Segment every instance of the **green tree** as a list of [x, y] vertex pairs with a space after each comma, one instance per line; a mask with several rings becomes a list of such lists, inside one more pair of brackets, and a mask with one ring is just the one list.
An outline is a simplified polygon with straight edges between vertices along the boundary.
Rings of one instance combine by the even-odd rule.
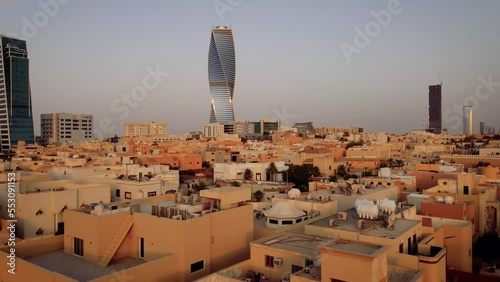
[[319, 169], [316, 167], [309, 166], [305, 165], [297, 166], [299, 165], [290, 165], [288, 171], [288, 181], [294, 183], [295, 188], [296, 187], [300, 188], [301, 190], [301, 186], [306, 192], [308, 189], [309, 182], [311, 177], [315, 176], [319, 176]]
[[257, 201], [255, 202], [260, 202], [263, 198], [264, 197], [264, 193], [260, 190], [255, 191], [253, 194], [252, 194], [254, 198]]
[[335, 175], [331, 175], [329, 178], [329, 181], [332, 182], [337, 182], [338, 180], [336, 176]]
[[241, 185], [241, 183], [237, 181], [232, 181], [231, 184], [231, 186], [236, 187], [240, 187]]
[[336, 171], [337, 176], [341, 177], [342, 178], [346, 176], [347, 174], [347, 170], [345, 166], [346, 165], [339, 165], [337, 168], [337, 173]]
[[278, 174], [278, 170], [274, 162], [271, 162], [269, 166], [266, 171], [267, 174], [269, 174], [270, 178], [271, 181], [275, 181], [276, 175], [277, 172]]
[[198, 191], [207, 189], [207, 184], [203, 181], [198, 182], [200, 183], [195, 183], [192, 185], [192, 189], [198, 192]]
[[248, 181], [252, 180], [253, 178], [253, 173], [251, 169], [247, 168], [246, 170], [245, 168], [244, 175], [244, 179]]

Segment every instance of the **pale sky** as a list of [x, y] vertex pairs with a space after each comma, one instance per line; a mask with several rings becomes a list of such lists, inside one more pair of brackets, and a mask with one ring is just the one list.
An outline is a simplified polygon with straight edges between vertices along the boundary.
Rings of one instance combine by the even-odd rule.
[[[147, 121], [168, 122], [170, 133], [177, 134], [200, 129], [209, 121], [210, 105], [207, 65], [211, 26], [232, 25], [236, 52], [236, 77], [234, 99], [236, 119], [254, 120], [282, 118], [284, 124], [313, 120], [315, 126], [361, 126], [367, 131], [407, 132], [424, 127], [428, 121], [428, 85], [443, 82], [443, 126], [453, 133], [462, 132], [461, 105], [475, 104], [474, 121], [475, 132], [479, 132], [479, 122], [484, 121], [498, 129], [500, 125], [500, 16], [500, 0], [471, 1], [449, 0], [438, 1], [380, 0], [352, 1], [291, 1], [254, 0], [160, 1], [47, 0], [33, 1], [3, 0], [0, 4], [0, 34], [13, 34], [28, 40], [35, 132], [39, 133], [40, 113], [69, 112], [94, 114], [96, 128], [107, 134], [123, 134], [124, 121]], [[140, 100], [123, 103], [120, 97], [139, 89], [146, 78], [149, 90]], [[147, 78], [147, 66], [170, 74], [158, 83]], [[346, 58], [340, 46], [351, 46], [350, 63]], [[359, 29], [369, 42], [354, 42]], [[490, 80], [494, 83], [481, 83]]]

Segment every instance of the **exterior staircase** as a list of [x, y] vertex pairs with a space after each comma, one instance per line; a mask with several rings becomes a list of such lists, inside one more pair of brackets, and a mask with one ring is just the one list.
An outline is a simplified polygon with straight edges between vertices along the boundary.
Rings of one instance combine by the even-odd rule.
[[130, 213], [122, 224], [121, 226], [115, 235], [113, 239], [106, 249], [98, 263], [99, 266], [103, 267], [107, 267], [107, 266], [115, 254], [121, 244], [125, 238], [127, 234], [134, 222], [132, 213]]

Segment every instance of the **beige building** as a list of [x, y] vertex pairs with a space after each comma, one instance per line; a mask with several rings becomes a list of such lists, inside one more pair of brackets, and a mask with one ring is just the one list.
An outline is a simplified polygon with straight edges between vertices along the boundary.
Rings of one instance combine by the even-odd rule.
[[[77, 208], [86, 204], [102, 202], [103, 203], [110, 203], [110, 186], [103, 184], [77, 184], [67, 180], [43, 181], [33, 181], [23, 180], [18, 182], [18, 192], [16, 195], [16, 235], [20, 238], [27, 238], [58, 234], [64, 233], [65, 210]], [[0, 217], [8, 220], [7, 206], [8, 196], [6, 184], [2, 184], [0, 190], [0, 208]]]
[[41, 145], [58, 144], [80, 142], [91, 140], [93, 137], [93, 115], [86, 114], [64, 113], [41, 114]]
[[217, 282], [258, 281], [259, 277], [265, 277], [266, 281], [316, 282], [325, 281], [375, 281], [419, 282], [424, 281], [424, 271], [389, 264], [388, 256], [389, 250], [388, 246], [372, 243], [341, 239], [335, 239], [314, 235], [287, 232], [283, 232], [260, 239], [251, 243], [251, 258], [198, 280], [202, 282]]
[[218, 123], [210, 123], [212, 124], [207, 124], [203, 126], [203, 136], [206, 137], [216, 137], [220, 136], [224, 134], [224, 124]]
[[[338, 238], [350, 241], [361, 242], [383, 246], [387, 246], [386, 251], [388, 263], [401, 267], [409, 268], [414, 271], [425, 270], [424, 277], [425, 281], [445, 281], [446, 273], [446, 248], [430, 244], [424, 240], [428, 235], [424, 233], [421, 221], [408, 219], [397, 216], [389, 222], [388, 215], [384, 213], [381, 220], [359, 219], [355, 209], [350, 209], [334, 216], [320, 220], [306, 226], [306, 234], [314, 235], [333, 238]], [[404, 206], [395, 210], [398, 214], [404, 212], [408, 207]], [[347, 276], [343, 276], [344, 279], [340, 278], [335, 278], [344, 281]], [[347, 268], [349, 264], [341, 264]], [[355, 281], [366, 281], [364, 280], [352, 280]], [[386, 280], [375, 280], [378, 281], [388, 281]]]
[[[244, 204], [250, 199], [250, 188], [225, 187], [217, 190], [204, 190], [200, 198], [166, 195], [130, 202], [101, 205], [89, 205], [83, 208], [65, 211], [66, 224], [64, 236], [57, 236], [43, 244], [28, 244], [32, 248], [18, 246], [17, 261], [19, 275], [12, 276], [3, 270], [0, 274], [0, 281], [90, 281], [97, 282], [112, 281], [118, 277], [140, 278], [140, 281], [192, 281], [229, 266], [234, 263], [248, 259], [250, 254], [250, 243], [253, 239], [252, 206]], [[6, 254], [2, 253], [0, 262], [5, 265]]]
[[148, 137], [157, 136], [167, 136], [167, 129], [168, 125], [167, 123], [147, 122], [126, 122], [124, 128], [125, 126], [125, 137], [137, 137], [144, 136]]

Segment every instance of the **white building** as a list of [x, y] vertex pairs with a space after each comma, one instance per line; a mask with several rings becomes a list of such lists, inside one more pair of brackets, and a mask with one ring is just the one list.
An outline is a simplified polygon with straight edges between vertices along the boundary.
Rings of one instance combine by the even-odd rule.
[[[214, 168], [214, 180], [222, 179], [223, 180], [244, 179], [244, 173], [246, 169], [251, 169], [253, 176], [253, 180], [260, 181], [267, 181], [266, 175], [266, 171], [270, 164], [271, 163], [215, 163]], [[287, 178], [283, 174], [288, 168], [283, 161], [275, 162], [278, 172], [275, 177], [276, 177], [276, 181], [282, 181]]]
[[217, 137], [223, 134], [224, 134], [224, 124], [218, 123], [210, 123], [212, 124], [207, 124], [203, 126], [203, 136], [206, 137]]
[[41, 145], [57, 144], [77, 142], [87, 141], [93, 139], [93, 115], [69, 113], [50, 113], [41, 115]]

